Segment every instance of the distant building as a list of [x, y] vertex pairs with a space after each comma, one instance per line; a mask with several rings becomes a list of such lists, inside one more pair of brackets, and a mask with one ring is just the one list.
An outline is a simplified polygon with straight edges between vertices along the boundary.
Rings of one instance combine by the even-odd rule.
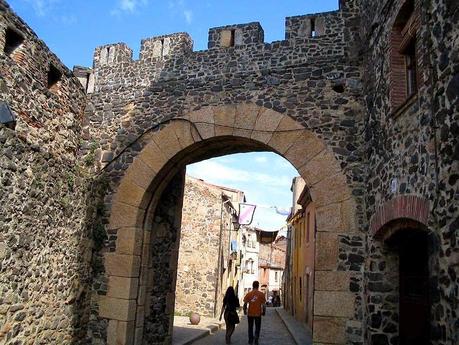
[[282, 296], [282, 282], [285, 264], [287, 240], [284, 236], [279, 236], [274, 242], [267, 244], [260, 244], [259, 263], [259, 278], [261, 289], [266, 295], [266, 299], [270, 296]]
[[214, 316], [219, 313], [222, 299], [227, 287], [231, 285], [238, 291], [240, 277], [238, 247], [241, 237], [235, 227], [237, 216], [238, 204], [244, 201], [245, 197], [242, 191], [215, 185], [187, 176], [185, 185], [179, 255], [177, 272], [175, 312], [179, 314], [187, 314], [191, 312], [196, 312], [208, 316]]
[[284, 308], [292, 314], [298, 321], [306, 323], [308, 327], [312, 330], [314, 295], [314, 265], [316, 232], [315, 209], [304, 181], [301, 177], [295, 177], [292, 184], [293, 200], [292, 210], [287, 220], [288, 224], [288, 231], [287, 256], [285, 269], [284, 282], [285, 295], [284, 296]]
[[241, 283], [241, 288], [239, 291], [238, 297], [242, 300], [244, 295], [252, 289], [252, 284], [254, 280], [258, 280], [259, 274], [259, 269], [258, 271], [259, 263], [259, 252], [260, 248], [257, 239], [256, 230], [252, 228], [248, 227], [243, 227], [242, 234], [241, 261], [242, 272]]

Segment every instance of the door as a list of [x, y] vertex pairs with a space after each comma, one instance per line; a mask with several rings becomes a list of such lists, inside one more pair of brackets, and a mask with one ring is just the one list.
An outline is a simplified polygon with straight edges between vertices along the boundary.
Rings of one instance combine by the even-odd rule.
[[428, 241], [426, 233], [408, 231], [401, 236], [399, 244], [399, 266], [400, 298], [399, 302], [400, 312], [400, 345], [429, 345], [430, 311], [429, 284], [428, 253]]

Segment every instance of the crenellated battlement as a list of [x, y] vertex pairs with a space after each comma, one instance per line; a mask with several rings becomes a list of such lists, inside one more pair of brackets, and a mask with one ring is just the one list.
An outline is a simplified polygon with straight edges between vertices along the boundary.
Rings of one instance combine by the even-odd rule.
[[[264, 43], [264, 31], [260, 23], [255, 22], [210, 28], [208, 35], [208, 50], [194, 51], [192, 38], [186, 33], [178, 33], [142, 39], [139, 59], [133, 59], [132, 49], [123, 43], [110, 44], [96, 48], [94, 56], [93, 68], [88, 77], [87, 92], [90, 93], [112, 83], [114, 76], [124, 76], [125, 86], [137, 84], [147, 76], [155, 80], [177, 78], [184, 74], [190, 77], [225, 73], [237, 73], [240, 67], [247, 71], [286, 65], [304, 64], [311, 60], [324, 59], [338, 59], [345, 55], [346, 43], [344, 37], [345, 20], [343, 14], [346, 8], [342, 6], [340, 10], [329, 12], [290, 17], [285, 18], [285, 40], [268, 43]], [[94, 89], [89, 81], [90, 77], [94, 79]], [[112, 68], [118, 65], [122, 68]]]
[[140, 60], [167, 58], [174, 55], [176, 56], [180, 55], [184, 55], [192, 52], [193, 46], [193, 42], [191, 38], [188, 33], [176, 33], [167, 35], [159, 36], [143, 39], [141, 42], [140, 56]]
[[253, 23], [230, 25], [212, 28], [209, 30], [208, 43], [208, 49], [217, 48], [225, 48], [246, 45], [264, 43], [264, 31], [259, 22], [251, 22]]

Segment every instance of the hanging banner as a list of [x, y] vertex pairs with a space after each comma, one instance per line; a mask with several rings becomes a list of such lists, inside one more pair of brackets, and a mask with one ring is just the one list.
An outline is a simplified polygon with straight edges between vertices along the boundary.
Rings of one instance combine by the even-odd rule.
[[239, 212], [238, 223], [242, 225], [250, 225], [252, 222], [254, 214], [256, 207], [256, 205], [240, 203], [239, 206]]

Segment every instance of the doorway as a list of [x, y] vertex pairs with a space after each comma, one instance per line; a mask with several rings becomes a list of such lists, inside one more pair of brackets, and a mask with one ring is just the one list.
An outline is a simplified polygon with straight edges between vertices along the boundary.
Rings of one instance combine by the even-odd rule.
[[399, 333], [400, 345], [428, 345], [430, 337], [430, 304], [429, 281], [429, 244], [427, 232], [408, 229], [400, 231], [394, 235], [390, 242], [397, 251], [399, 259]]

